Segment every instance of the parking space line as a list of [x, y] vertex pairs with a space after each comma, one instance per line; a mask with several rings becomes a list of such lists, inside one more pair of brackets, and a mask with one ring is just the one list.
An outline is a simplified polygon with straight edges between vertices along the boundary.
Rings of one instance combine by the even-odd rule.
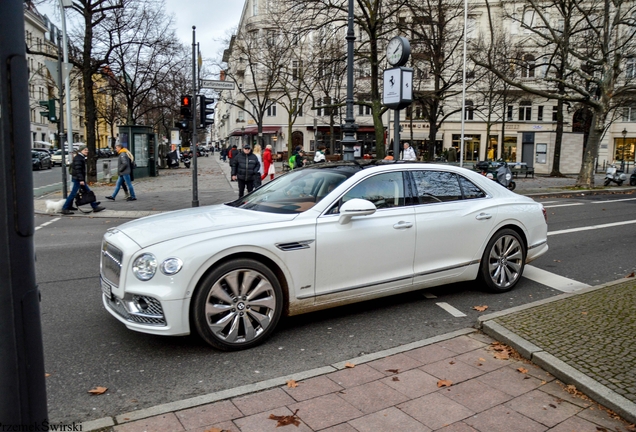
[[624, 199], [609, 200], [601, 201], [591, 201], [592, 204], [601, 204], [617, 202], [628, 201], [636, 200], [636, 198], [628, 198]]
[[524, 277], [557, 290], [564, 292], [571, 292], [590, 287], [590, 285], [543, 270], [533, 266], [526, 265], [522, 276]]
[[605, 224], [589, 226], [582, 227], [562, 230], [548, 232], [547, 235], [549, 236], [570, 233], [582, 231], [600, 229], [632, 224], [636, 223], [636, 220], [628, 220], [630, 221], [625, 221]]
[[437, 305], [455, 317], [466, 317], [467, 315], [463, 313], [449, 304], [444, 302], [440, 302], [435, 304]]
[[558, 205], [546, 206], [544, 204], [544, 208], [553, 208], [562, 207], [573, 206], [577, 206], [584, 205], [584, 203], [571, 203], [567, 204], [562, 204]]
[[62, 219], [58, 217], [51, 220], [42, 224], [35, 228], [35, 232], [36, 231], [53, 223], [59, 220], [61, 220]]

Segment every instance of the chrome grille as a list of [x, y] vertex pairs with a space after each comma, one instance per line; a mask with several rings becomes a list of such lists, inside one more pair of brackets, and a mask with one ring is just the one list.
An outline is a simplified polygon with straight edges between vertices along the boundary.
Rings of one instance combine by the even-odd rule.
[[127, 321], [143, 324], [162, 326], [166, 326], [166, 321], [163, 312], [161, 304], [158, 300], [152, 297], [146, 296], [133, 295], [132, 298], [127, 296], [127, 298], [123, 300], [114, 296], [111, 298], [105, 296], [107, 302], [110, 308]]
[[119, 287], [119, 283], [121, 271], [121, 264], [123, 256], [122, 251], [105, 241], [102, 241], [102, 250], [100, 264], [101, 272], [102, 276], [112, 284]]

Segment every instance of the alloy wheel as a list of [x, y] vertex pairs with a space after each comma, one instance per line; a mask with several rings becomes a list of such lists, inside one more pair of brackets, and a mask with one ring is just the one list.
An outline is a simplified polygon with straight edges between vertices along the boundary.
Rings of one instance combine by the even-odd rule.
[[492, 284], [501, 290], [506, 290], [514, 285], [521, 275], [524, 257], [523, 248], [518, 239], [512, 235], [502, 235], [493, 243], [488, 256], [488, 271]]

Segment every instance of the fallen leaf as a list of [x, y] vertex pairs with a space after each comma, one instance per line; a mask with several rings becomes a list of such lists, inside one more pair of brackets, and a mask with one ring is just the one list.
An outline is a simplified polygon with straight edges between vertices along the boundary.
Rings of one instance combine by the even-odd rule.
[[528, 370], [522, 367], [521, 367], [517, 369], [520, 373], [525, 374], [529, 371]]
[[474, 306], [473, 309], [478, 311], [481, 312], [482, 312], [488, 309], [488, 307], [487, 305], [483, 305], [481, 306]]
[[288, 388], [294, 388], [298, 387], [298, 383], [294, 380], [288, 380], [286, 383]]
[[346, 362], [344, 366], [346, 367], [344, 368], [354, 368], [355, 366], [356, 365], [349, 362]]
[[624, 277], [626, 278], [632, 278], [636, 276], [635, 273], [636, 272], [633, 272], [628, 275]]
[[453, 361], [450, 361], [449, 364], [451, 365], [453, 365], [457, 362]]
[[388, 369], [385, 371], [390, 372], [395, 374], [399, 373], [399, 369]]
[[45, 373], [45, 377], [48, 377], [52, 375], [48, 373]]
[[481, 362], [485, 362], [486, 360], [483, 358], [482, 358], [477, 359]]
[[509, 355], [508, 351], [502, 351], [495, 354], [494, 357], [501, 360], [507, 360], [509, 359]]
[[452, 384], [453, 383], [449, 380], [439, 380], [437, 383], [438, 388], [445, 387], [450, 387]]
[[276, 428], [277, 427], [284, 426], [292, 424], [298, 427], [300, 424], [300, 422], [296, 414], [299, 410], [298, 408], [292, 415], [282, 416], [277, 416], [273, 414], [270, 414], [269, 419], [276, 420], [277, 422]]
[[393, 377], [392, 380], [395, 381], [400, 381], [398, 377]]
[[87, 392], [93, 395], [100, 395], [104, 393], [108, 390], [108, 388], [99, 386], [98, 386], [93, 389], [92, 389]]
[[581, 312], [582, 315], [586, 315], [589, 313], [586, 311]]
[[493, 342], [491, 345], [494, 350], [498, 351], [502, 351], [507, 350], [507, 347], [499, 342]]
[[553, 260], [555, 262], [561, 262], [561, 260], [555, 260], [557, 259]]
[[203, 432], [225, 432], [221, 429], [217, 428], [209, 428], [211, 429], [207, 429]]
[[549, 406], [556, 409], [557, 407], [557, 406], [553, 404], [549, 404]]

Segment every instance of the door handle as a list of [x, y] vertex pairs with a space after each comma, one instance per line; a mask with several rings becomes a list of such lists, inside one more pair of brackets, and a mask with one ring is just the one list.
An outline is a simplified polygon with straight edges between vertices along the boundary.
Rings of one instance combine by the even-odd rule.
[[413, 227], [413, 223], [411, 222], [401, 221], [392, 226], [396, 229], [405, 229]]
[[492, 218], [492, 215], [487, 213], [481, 213], [476, 216], [477, 221], [478, 220], [484, 220]]

